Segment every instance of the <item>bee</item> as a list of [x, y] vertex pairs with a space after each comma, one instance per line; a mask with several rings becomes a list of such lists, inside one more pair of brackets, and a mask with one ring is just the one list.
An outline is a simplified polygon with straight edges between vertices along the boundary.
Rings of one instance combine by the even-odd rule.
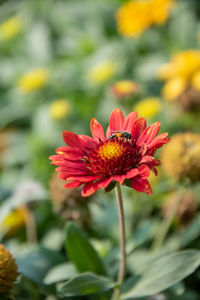
[[129, 132], [125, 131], [111, 131], [113, 132], [109, 137], [108, 139], [120, 138], [124, 138], [130, 140], [131, 138], [131, 134]]

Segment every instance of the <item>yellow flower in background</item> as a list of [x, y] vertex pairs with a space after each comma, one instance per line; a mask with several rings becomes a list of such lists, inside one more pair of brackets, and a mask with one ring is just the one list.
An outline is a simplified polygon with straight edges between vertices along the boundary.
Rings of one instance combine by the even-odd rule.
[[199, 71], [197, 72], [196, 72], [194, 76], [193, 76], [191, 80], [191, 84], [196, 90], [200, 90], [200, 71]]
[[179, 77], [174, 77], [176, 78], [169, 79], [164, 86], [162, 90], [162, 94], [165, 99], [169, 101], [173, 101], [177, 99], [180, 94], [184, 91], [187, 85], [187, 83], [183, 78]]
[[0, 40], [8, 40], [14, 37], [20, 33], [22, 28], [22, 21], [17, 17], [12, 17], [0, 25]]
[[118, 28], [119, 33], [125, 36], [130, 37], [138, 36], [146, 30], [151, 24], [151, 19], [149, 11], [150, 0], [134, 1], [131, 0], [122, 5], [117, 12], [116, 17]]
[[70, 107], [68, 101], [65, 99], [58, 99], [51, 103], [51, 105], [49, 107], [49, 112], [52, 119], [62, 119], [68, 115], [69, 113]]
[[149, 27], [154, 24], [161, 24], [165, 22], [169, 16], [171, 10], [175, 3], [171, 0], [131, 0], [122, 5], [119, 9], [116, 14], [117, 25], [119, 33], [125, 36], [130, 37], [136, 37], [142, 34]]
[[18, 82], [18, 87], [22, 92], [27, 93], [31, 92], [38, 89], [42, 87], [47, 83], [49, 77], [49, 73], [46, 69], [42, 69], [35, 69], [28, 72], [22, 76]]
[[157, 77], [161, 80], [165, 80], [170, 78], [174, 76], [175, 76], [175, 70], [174, 66], [170, 63], [166, 63], [162, 65], [161, 65], [158, 70], [157, 73]]
[[5, 218], [0, 225], [0, 229], [4, 231], [5, 232], [7, 237], [15, 235], [18, 231], [24, 227], [25, 223], [25, 219], [28, 213], [26, 209], [27, 208], [21, 207], [10, 212]]
[[148, 118], [152, 118], [158, 114], [161, 110], [162, 108], [162, 104], [159, 98], [155, 97], [150, 97], [152, 98], [146, 98], [137, 103], [133, 108], [134, 111], [137, 111], [139, 116], [142, 117]]
[[169, 16], [171, 9], [174, 7], [175, 3], [173, 0], [152, 0], [151, 3], [151, 16], [153, 23], [158, 24], [162, 24], [166, 22]]
[[129, 96], [139, 91], [140, 87], [139, 87], [138, 83], [135, 82], [131, 80], [122, 80], [117, 82], [111, 86], [111, 90], [115, 96], [119, 97], [117, 98], [122, 98], [128, 96]]
[[161, 66], [158, 71], [158, 78], [162, 80], [167, 80], [163, 88], [162, 92], [164, 98], [170, 101], [176, 100], [182, 93], [187, 87], [192, 86], [199, 91], [200, 87], [200, 50], [195, 50], [190, 49], [188, 50], [179, 52], [174, 55], [171, 59], [171, 61]]
[[96, 65], [90, 70], [88, 75], [90, 80], [95, 83], [96, 83], [100, 84], [105, 82], [111, 78], [116, 72], [116, 66], [114, 62], [110, 61], [106, 61], [101, 63], [100, 63]]

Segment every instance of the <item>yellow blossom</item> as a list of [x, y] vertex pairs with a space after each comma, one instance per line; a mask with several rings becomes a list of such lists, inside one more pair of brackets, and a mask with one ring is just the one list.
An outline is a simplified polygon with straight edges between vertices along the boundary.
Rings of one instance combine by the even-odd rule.
[[174, 101], [185, 89], [187, 85], [187, 83], [183, 78], [179, 77], [175, 77], [173, 78], [168, 80], [165, 84], [162, 90], [163, 97], [167, 100], [170, 101]]
[[6, 236], [11, 236], [18, 232], [23, 227], [25, 223], [25, 219], [27, 214], [27, 210], [25, 208], [21, 207], [10, 212], [5, 218], [0, 225], [0, 228], [4, 231], [6, 232]]
[[117, 82], [113, 85], [112, 85], [111, 89], [114, 95], [115, 94], [119, 98], [128, 96], [134, 94], [134, 93], [139, 91], [139, 85], [135, 82], [131, 80], [122, 80]]
[[52, 119], [62, 119], [68, 115], [70, 107], [68, 101], [65, 99], [58, 99], [51, 103], [51, 105], [49, 107], [49, 112]]
[[96, 83], [100, 84], [105, 82], [108, 80], [115, 74], [116, 70], [116, 65], [111, 61], [106, 61], [101, 63], [100, 63], [96, 65], [90, 70], [88, 75], [90, 80], [95, 83]]
[[191, 80], [191, 84], [196, 90], [200, 90], [200, 71], [199, 71], [195, 73]]
[[4, 22], [4, 23], [0, 25], [0, 40], [8, 40], [14, 37], [19, 34], [22, 28], [22, 24], [21, 20], [17, 17], [12, 17]]
[[157, 75], [157, 77], [161, 80], [165, 80], [170, 78], [174, 76], [175, 76], [175, 69], [172, 63], [166, 63], [162, 65], [161, 65], [158, 70]]
[[169, 16], [169, 14], [172, 8], [174, 7], [175, 3], [173, 0], [152, 0], [151, 3], [151, 17], [153, 21], [153, 23], [157, 24], [161, 24], [165, 23]]
[[131, 37], [138, 36], [146, 30], [151, 24], [151, 19], [149, 11], [149, 6], [150, 2], [147, 0], [137, 1], [133, 1], [131, 0], [122, 5], [117, 12], [116, 17], [118, 28], [119, 33], [125, 36]]
[[160, 24], [164, 23], [167, 19], [172, 8], [175, 3], [171, 0], [130, 0], [121, 6], [117, 12], [116, 15], [117, 24], [119, 33], [125, 36], [130, 37], [136, 37], [143, 33], [147, 28], [154, 24]]
[[147, 118], [151, 118], [155, 116], [160, 112], [162, 108], [162, 104], [159, 98], [153, 97], [151, 98], [146, 98], [137, 103], [133, 108], [133, 110], [138, 112], [138, 115]]
[[40, 68], [42, 69], [36, 69], [32, 70], [25, 74], [19, 79], [18, 83], [18, 87], [22, 92], [27, 93], [31, 92], [40, 88], [45, 85], [48, 80], [49, 76], [48, 70]]

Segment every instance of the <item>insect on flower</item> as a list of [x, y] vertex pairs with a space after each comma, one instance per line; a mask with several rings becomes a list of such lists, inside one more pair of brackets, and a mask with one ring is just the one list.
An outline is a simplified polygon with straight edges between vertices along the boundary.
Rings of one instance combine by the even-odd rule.
[[91, 121], [90, 126], [92, 137], [84, 135], [77, 135], [68, 131], [63, 131], [63, 139], [68, 146], [61, 147], [56, 150], [57, 154], [50, 156], [53, 165], [59, 166], [56, 170], [59, 174], [60, 178], [67, 181], [64, 187], [73, 188], [83, 185], [82, 196], [86, 197], [96, 192], [99, 188], [103, 188], [109, 190], [111, 186], [117, 182], [127, 185], [138, 191], [153, 194], [150, 185], [147, 179], [151, 170], [157, 175], [156, 167], [161, 162], [153, 157], [157, 149], [169, 141], [168, 133], [163, 133], [157, 136], [160, 128], [160, 122], [155, 122], [147, 128], [146, 121], [143, 117], [137, 119], [137, 112], [132, 112], [125, 118], [120, 109], [116, 107], [111, 114], [108, 127], [105, 135], [102, 125], [94, 118]]
[[108, 139], [120, 138], [124, 138], [130, 140], [131, 138], [131, 134], [129, 132], [125, 131], [111, 131], [113, 132], [109, 137]]

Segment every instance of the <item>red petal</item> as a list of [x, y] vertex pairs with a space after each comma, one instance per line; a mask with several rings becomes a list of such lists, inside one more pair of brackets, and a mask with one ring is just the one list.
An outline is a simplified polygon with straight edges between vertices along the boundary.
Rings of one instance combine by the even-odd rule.
[[130, 180], [131, 184], [131, 185], [136, 191], [143, 192], [149, 195], [152, 195], [152, 192], [151, 187], [148, 181], [148, 180], [142, 178], [138, 176], [139, 177], [135, 177], [135, 178]]
[[135, 168], [133, 169], [128, 172], [127, 171], [126, 178], [128, 179], [132, 178], [138, 175], [139, 173], [139, 169], [137, 168]]
[[85, 135], [79, 135], [79, 137], [81, 141], [82, 147], [86, 149], [88, 148], [92, 148], [96, 147], [97, 143], [98, 145], [97, 141], [96, 141], [90, 137]]
[[139, 176], [144, 178], [148, 178], [149, 176], [150, 170], [149, 172], [149, 167], [146, 165], [141, 165], [139, 168]]
[[71, 182], [64, 185], [65, 188], [74, 188], [79, 187], [82, 183], [78, 181], [74, 181], [76, 182]]
[[100, 176], [72, 176], [67, 178], [68, 181], [72, 181], [77, 180], [83, 183], [84, 182], [91, 182], [101, 178]]
[[147, 164], [148, 164], [156, 166], [160, 165], [160, 161], [155, 159], [154, 157], [146, 155], [147, 156], [145, 156], [140, 160], [139, 164], [144, 164], [142, 163]]
[[137, 144], [140, 146], [144, 143], [148, 145], [148, 144], [152, 142], [152, 141], [159, 131], [160, 127], [160, 122], [158, 122], [160, 121], [156, 122], [151, 125], [143, 132], [138, 140]]
[[148, 147], [149, 149], [154, 147], [158, 149], [159, 148], [164, 144], [168, 143], [171, 140], [167, 137], [168, 135], [168, 133], [163, 133], [159, 135], [148, 145]]
[[63, 138], [66, 144], [72, 147], [74, 147], [81, 148], [81, 144], [79, 136], [73, 133], [68, 131], [64, 131], [63, 134]]
[[111, 134], [110, 126], [108, 126], [106, 133], [106, 137], [109, 138], [109, 137], [112, 133]]
[[104, 141], [105, 139], [104, 135], [104, 131], [102, 125], [99, 123], [98, 122], [95, 118], [93, 118], [90, 123], [90, 128], [92, 135], [92, 137], [98, 141], [100, 140]]
[[134, 122], [134, 124], [133, 125], [131, 135], [132, 133], [132, 139], [136, 141], [137, 141], [140, 136], [142, 133], [146, 128], [146, 120], [142, 117], [138, 119]]
[[134, 177], [138, 175], [139, 174], [139, 170], [140, 169], [137, 168], [133, 169], [127, 172], [127, 174], [121, 175], [116, 175], [112, 176], [112, 178], [114, 181], [118, 181], [120, 184], [124, 184], [123, 183], [125, 179], [129, 179]]
[[87, 197], [94, 193], [100, 188], [105, 188], [109, 185], [112, 180], [112, 177], [107, 177], [109, 178], [105, 178], [98, 181], [94, 183], [86, 183], [83, 188], [81, 193], [83, 197]]
[[110, 116], [109, 124], [111, 132], [114, 131], [119, 131], [123, 130], [124, 118], [122, 111], [118, 108], [117, 108], [113, 110]]
[[124, 122], [123, 129], [128, 132], [131, 132], [132, 130], [132, 128], [134, 123], [137, 119], [137, 112], [132, 112], [128, 114]]
[[64, 155], [64, 153], [69, 154], [78, 154], [76, 155], [80, 154], [81, 155], [83, 153], [81, 149], [77, 148], [69, 147], [65, 146], [61, 146], [63, 147], [60, 147], [56, 149], [56, 153], [61, 154], [63, 153]]

